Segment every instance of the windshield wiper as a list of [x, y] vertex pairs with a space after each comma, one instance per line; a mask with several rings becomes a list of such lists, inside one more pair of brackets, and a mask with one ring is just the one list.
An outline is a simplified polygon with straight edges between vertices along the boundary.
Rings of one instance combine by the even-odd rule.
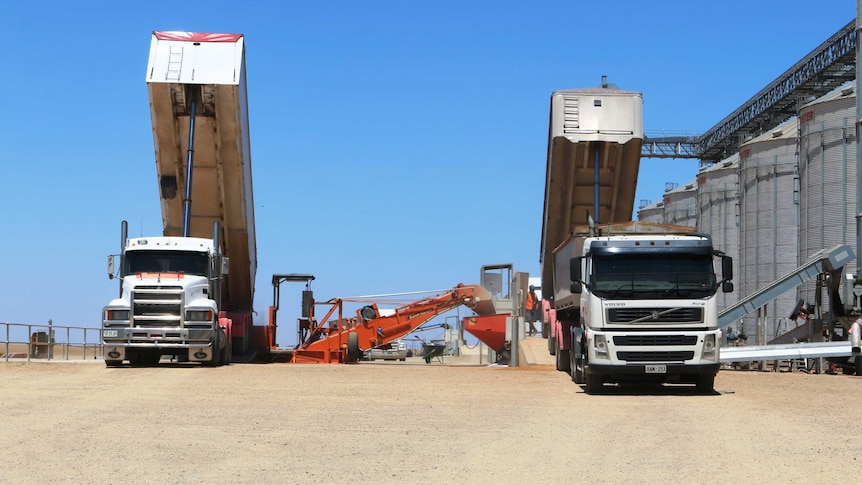
[[[630, 284], [624, 284], [611, 291], [608, 297], [612, 299], [618, 297], [623, 293], [624, 289], [630, 287]], [[635, 293], [633, 289], [626, 290], [629, 296], [631, 296]]]

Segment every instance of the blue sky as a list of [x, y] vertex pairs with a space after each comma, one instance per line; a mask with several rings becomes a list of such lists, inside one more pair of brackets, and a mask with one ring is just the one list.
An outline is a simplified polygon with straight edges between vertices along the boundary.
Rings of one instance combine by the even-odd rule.
[[[145, 76], [151, 31], [168, 30], [244, 33], [246, 44], [258, 258], [255, 307], [262, 317], [272, 299], [271, 274], [300, 271], [318, 276], [313, 285], [317, 298], [449, 288], [460, 282], [477, 283], [481, 264], [508, 263], [537, 277], [550, 92], [555, 90], [597, 86], [603, 74], [622, 88], [644, 93], [644, 130], [704, 132], [855, 17], [855, 2], [848, 0], [821, 2], [786, 1], [526, 2], [229, 2], [213, 0], [205, 2], [7, 2], [0, 7], [0, 28], [8, 42], [0, 57], [0, 196], [3, 203], [0, 248], [0, 322], [98, 326], [101, 307], [117, 293], [116, 283], [106, 279], [106, 255], [118, 252], [120, 220], [129, 220], [132, 235], [159, 235], [162, 229]], [[696, 160], [642, 161], [637, 199], [659, 200], [666, 182], [685, 183], [696, 176]], [[300, 287], [282, 289], [282, 323], [298, 316]]]

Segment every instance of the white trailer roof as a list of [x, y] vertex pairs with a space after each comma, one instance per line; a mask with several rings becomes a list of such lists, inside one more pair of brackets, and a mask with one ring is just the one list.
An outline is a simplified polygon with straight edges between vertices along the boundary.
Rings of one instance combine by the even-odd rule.
[[183, 203], [186, 181], [191, 99], [195, 100], [194, 156], [189, 237], [211, 238], [215, 220], [220, 223], [220, 248], [231, 260], [231, 268], [224, 291], [228, 310], [242, 311], [252, 309], [256, 266], [256, 246], [243, 35], [179, 32], [153, 32], [146, 79], [148, 87], [164, 232], [164, 236], [181, 236], [183, 221]]
[[243, 68], [244, 38], [242, 34], [222, 34], [167, 31], [153, 32], [147, 70], [147, 82], [166, 83], [238, 85]]

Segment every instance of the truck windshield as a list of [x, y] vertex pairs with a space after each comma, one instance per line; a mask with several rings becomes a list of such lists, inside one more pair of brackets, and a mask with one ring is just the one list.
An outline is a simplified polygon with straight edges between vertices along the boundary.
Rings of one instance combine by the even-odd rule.
[[123, 275], [133, 275], [139, 273], [164, 273], [171, 272], [202, 276], [207, 276], [208, 258], [206, 253], [186, 251], [133, 251], [125, 253]]
[[596, 255], [592, 257], [591, 290], [596, 296], [608, 299], [657, 299], [702, 298], [713, 295], [718, 289], [711, 256], [706, 254], [658, 253], [656, 254], [634, 254]]

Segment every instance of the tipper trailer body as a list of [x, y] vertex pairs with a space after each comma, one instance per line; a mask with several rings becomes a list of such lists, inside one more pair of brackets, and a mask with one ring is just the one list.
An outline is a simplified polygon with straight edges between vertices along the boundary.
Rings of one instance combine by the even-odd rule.
[[586, 89], [556, 91], [551, 95], [549, 131], [540, 258], [542, 277], [542, 288], [553, 288], [553, 252], [569, 235], [575, 227], [588, 225], [590, 218], [599, 223], [630, 222], [633, 213], [643, 135], [642, 94], [635, 92], [603, 87]]

